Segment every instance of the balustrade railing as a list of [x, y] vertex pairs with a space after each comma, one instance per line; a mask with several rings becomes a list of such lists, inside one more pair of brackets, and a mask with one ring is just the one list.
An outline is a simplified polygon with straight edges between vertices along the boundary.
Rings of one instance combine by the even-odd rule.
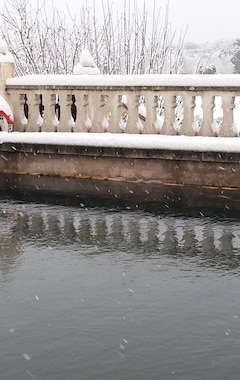
[[240, 135], [240, 75], [113, 75], [93, 75], [45, 75], [35, 76], [28, 76], [11, 78], [6, 81], [6, 90], [9, 102], [13, 110], [14, 120], [14, 130], [24, 132], [88, 132], [99, 133], [103, 132], [118, 133], [143, 134], [222, 136], [228, 137]]

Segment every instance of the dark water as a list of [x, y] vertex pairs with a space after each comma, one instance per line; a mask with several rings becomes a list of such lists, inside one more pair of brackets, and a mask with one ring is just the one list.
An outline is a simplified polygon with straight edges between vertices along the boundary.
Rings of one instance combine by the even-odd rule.
[[0, 204], [0, 380], [40, 379], [45, 380], [63, 380], [88, 379], [120, 380], [124, 379], [145, 380], [161, 379], [196, 380], [208, 379], [215, 380], [240, 380], [240, 219], [217, 215], [204, 216], [201, 212], [192, 216], [149, 211], [100, 207], [85, 208], [83, 204], [74, 206], [30, 203], [4, 199]]

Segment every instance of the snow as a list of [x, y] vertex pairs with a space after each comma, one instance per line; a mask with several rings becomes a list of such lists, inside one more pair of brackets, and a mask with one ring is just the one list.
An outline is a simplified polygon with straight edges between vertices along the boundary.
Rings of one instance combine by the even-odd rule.
[[0, 53], [0, 63], [4, 62], [8, 63], [10, 62], [14, 62], [14, 58], [12, 54], [10, 52], [6, 52], [5, 54]]
[[0, 54], [6, 54], [7, 48], [6, 42], [1, 38], [0, 39]]
[[73, 133], [61, 132], [14, 132], [10, 133], [4, 132], [0, 132], [0, 144], [5, 143], [12, 143], [14, 151], [14, 143], [42, 144], [72, 146], [83, 146], [88, 147], [92, 146], [99, 147], [105, 147], [141, 149], [155, 149], [176, 150], [180, 150], [202, 152], [235, 152], [240, 153], [240, 141], [239, 137], [214, 137], [192, 136], [175, 136], [139, 134], [113, 133], [87, 133], [77, 132]]
[[95, 65], [93, 58], [89, 51], [90, 50], [85, 49], [81, 52], [80, 57], [80, 64], [86, 67], [94, 67]]
[[86, 49], [82, 51], [80, 57], [80, 62], [76, 65], [75, 66], [73, 70], [73, 74], [77, 75], [81, 75], [86, 74], [95, 75], [100, 74], [100, 70], [99, 69], [95, 64], [93, 58], [90, 53], [87, 49]]
[[189, 90], [194, 91], [195, 87], [205, 90], [206, 88], [214, 91], [214, 87], [221, 88], [235, 88], [240, 87], [240, 74], [203, 75], [193, 74], [172, 75], [170, 74], [157, 74], [115, 75], [98, 75], [90, 76], [86, 74], [80, 75], [33, 75], [10, 78], [6, 81], [7, 86], [34, 86], [38, 87], [47, 86], [54, 86], [58, 88], [62, 86], [69, 86], [73, 87], [84, 86], [96, 87], [100, 86], [125, 87], [135, 86], [142, 87], [173, 87], [175, 88], [185, 86]]
[[160, 115], [157, 114], [156, 117], [156, 121], [154, 125], [155, 128], [158, 133], [160, 133], [161, 130], [163, 126], [164, 122], [164, 116]]
[[100, 71], [98, 67], [97, 66], [91, 67], [86, 67], [82, 65], [79, 63], [74, 67], [73, 74], [76, 75], [85, 75], [83, 74], [92, 75], [96, 75], [100, 74]]
[[0, 62], [14, 62], [14, 59], [12, 54], [7, 50], [7, 46], [4, 40], [0, 38]]

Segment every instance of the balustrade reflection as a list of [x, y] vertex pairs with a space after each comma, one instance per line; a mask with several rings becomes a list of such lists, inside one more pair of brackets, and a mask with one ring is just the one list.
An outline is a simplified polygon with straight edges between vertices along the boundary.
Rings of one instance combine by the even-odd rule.
[[[4, 212], [1, 216], [0, 239], [0, 263], [1, 269], [15, 260], [21, 251], [21, 244], [30, 244], [36, 246], [45, 246], [55, 248], [67, 246], [74, 249], [78, 247], [91, 246], [98, 247], [97, 253], [123, 251], [128, 253], [133, 260], [135, 256], [141, 258], [166, 256], [175, 259], [196, 259], [202, 265], [225, 269], [240, 267], [240, 220], [229, 221], [226, 228], [226, 222], [214, 220], [210, 218], [171, 216], [164, 215], [160, 217], [155, 215], [128, 211], [111, 212], [105, 210], [65, 209], [56, 209], [49, 206], [37, 207], [30, 207], [19, 205], [9, 206], [3, 205]], [[78, 251], [84, 252], [84, 248]]]

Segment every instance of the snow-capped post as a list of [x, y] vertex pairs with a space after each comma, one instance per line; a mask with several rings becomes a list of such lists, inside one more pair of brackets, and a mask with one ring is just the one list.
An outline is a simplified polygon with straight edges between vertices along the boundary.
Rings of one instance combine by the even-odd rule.
[[6, 91], [6, 80], [15, 76], [15, 65], [13, 56], [7, 49], [5, 42], [0, 38], [0, 131], [13, 131], [13, 114], [10, 106], [8, 103], [8, 97]]
[[[96, 128], [98, 121], [102, 119], [102, 123], [104, 124], [103, 129], [107, 130], [109, 122], [108, 121], [108, 116], [104, 118], [103, 111], [103, 107], [100, 107], [100, 99], [98, 93], [90, 92], [85, 99], [85, 103], [83, 115], [83, 119], [84, 131], [91, 132], [96, 132], [98, 131], [94, 128], [94, 124]], [[80, 55], [80, 59], [79, 63], [74, 66], [73, 71], [73, 75], [99, 75], [100, 71], [95, 63], [91, 54], [88, 49], [84, 49]], [[99, 116], [97, 111], [96, 113], [96, 108], [100, 112]], [[104, 105], [104, 100], [101, 105], [102, 106]], [[95, 113], [95, 121], [93, 119]]]
[[100, 74], [100, 70], [99, 69], [94, 62], [94, 61], [91, 54], [90, 53], [87, 49], [84, 49], [81, 53], [80, 58], [80, 62], [76, 65], [75, 66], [73, 70], [73, 74], [79, 75], [84, 74], [88, 74], [93, 75]]

